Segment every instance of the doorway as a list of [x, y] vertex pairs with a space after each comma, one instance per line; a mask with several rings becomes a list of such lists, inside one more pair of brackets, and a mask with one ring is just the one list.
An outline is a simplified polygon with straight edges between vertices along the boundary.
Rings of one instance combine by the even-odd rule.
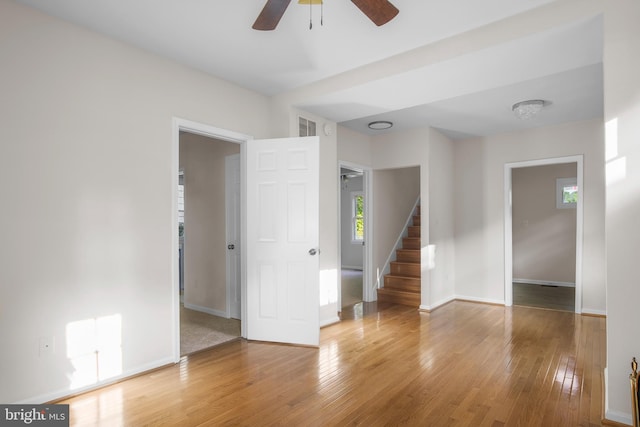
[[[219, 320], [228, 321], [230, 316], [226, 315], [223, 309], [220, 313], [220, 305], [213, 306], [209, 305], [211, 294], [205, 296], [201, 303], [196, 299], [198, 292], [210, 292], [213, 287], [203, 286], [199, 279], [194, 294], [190, 295], [189, 282], [189, 256], [198, 257], [198, 251], [190, 250], [189, 242], [193, 235], [197, 235], [197, 230], [189, 230], [189, 179], [191, 167], [184, 167], [183, 183], [185, 187], [186, 200], [183, 238], [185, 266], [183, 270], [185, 275], [184, 282], [181, 286], [181, 276], [180, 257], [176, 256], [172, 258], [171, 270], [173, 279], [172, 284], [172, 296], [174, 309], [172, 313], [173, 325], [173, 358], [175, 362], [179, 361], [182, 353], [181, 348], [181, 318], [186, 319], [186, 315], [180, 316], [185, 306], [181, 303], [180, 292], [181, 287], [185, 288], [184, 294], [191, 314], [195, 316], [194, 322], [206, 332], [215, 328], [206, 325], [207, 320], [214, 316]], [[242, 151], [243, 143], [252, 138], [245, 135], [182, 119], [173, 118], [172, 154], [172, 181], [178, 184], [180, 165], [180, 141], [183, 136], [207, 138], [222, 142], [231, 143], [236, 146], [234, 152]], [[174, 230], [179, 230], [178, 186], [174, 184], [172, 194], [172, 220]], [[175, 233], [172, 243], [172, 253], [180, 254], [180, 242], [179, 233]], [[239, 333], [237, 327], [233, 333], [234, 337], [246, 335], [244, 322], [240, 322]], [[216, 246], [222, 246], [225, 251], [227, 247], [223, 232], [222, 239], [216, 239]], [[197, 183], [201, 177], [196, 167], [196, 176], [191, 178]], [[224, 157], [222, 157], [221, 169], [224, 183]], [[244, 319], [245, 310], [244, 300], [241, 309], [241, 315]], [[245, 286], [241, 276], [241, 290]], [[221, 286], [225, 287], [224, 280]]]
[[370, 172], [367, 168], [341, 162], [339, 168], [339, 194], [340, 266], [340, 298], [339, 305], [340, 309], [351, 307], [364, 301], [371, 301], [371, 292], [368, 292], [369, 272], [367, 267], [370, 263], [370, 182]]
[[[181, 257], [180, 262], [182, 269], [180, 316], [180, 355], [187, 355], [240, 337], [240, 327], [239, 312], [233, 319], [229, 309], [229, 278], [238, 281], [239, 262], [235, 262], [234, 271], [229, 271], [230, 265], [229, 259], [239, 258], [228, 254], [238, 252], [236, 237], [240, 218], [228, 218], [229, 213], [239, 216], [239, 194], [231, 198], [228, 194], [229, 157], [239, 158], [240, 145], [234, 143], [183, 131], [179, 139], [179, 167], [182, 173], [183, 206], [178, 205], [182, 221], [180, 229]], [[237, 166], [231, 175], [239, 178], [239, 161], [235, 161]], [[228, 207], [226, 200], [237, 200], [237, 206]], [[240, 186], [236, 179], [232, 187], [239, 193]], [[228, 236], [234, 236], [234, 242], [226, 243]], [[234, 224], [232, 232], [228, 232], [228, 224]], [[233, 289], [237, 289], [240, 283], [234, 283]]]
[[505, 164], [505, 305], [523, 305], [581, 313], [582, 277], [582, 199], [583, 187], [582, 156], [571, 156], [560, 158]]
[[576, 199], [577, 201], [576, 163], [561, 163], [517, 168], [512, 170], [512, 200], [513, 304], [573, 312], [575, 308]]

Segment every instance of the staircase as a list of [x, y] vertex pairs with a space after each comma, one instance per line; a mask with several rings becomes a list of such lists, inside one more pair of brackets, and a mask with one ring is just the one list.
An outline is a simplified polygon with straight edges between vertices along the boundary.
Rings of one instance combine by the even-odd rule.
[[412, 224], [408, 228], [408, 236], [402, 239], [402, 248], [396, 250], [396, 260], [390, 263], [390, 274], [384, 275], [384, 287], [377, 289], [377, 298], [379, 302], [385, 302], [405, 305], [419, 307], [421, 303], [421, 266], [420, 209], [418, 205], [416, 213], [413, 217]]

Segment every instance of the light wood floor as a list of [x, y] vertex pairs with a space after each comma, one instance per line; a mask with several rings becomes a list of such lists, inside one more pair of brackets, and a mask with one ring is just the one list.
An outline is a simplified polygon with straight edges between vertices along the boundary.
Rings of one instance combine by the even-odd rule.
[[522, 307], [505, 307], [454, 301], [428, 314], [403, 306], [378, 306], [374, 303], [357, 304], [357, 312], [343, 312], [344, 322], [322, 329], [320, 349], [251, 342], [235, 341], [186, 357], [178, 364], [67, 400], [70, 405], [71, 425], [136, 426], [209, 426], [230, 425], [253, 426], [385, 426], [600, 426], [602, 392], [601, 373], [605, 363], [605, 319], [564, 312]]
[[363, 274], [362, 270], [342, 269], [341, 272], [341, 299], [342, 307], [349, 307], [363, 301]]

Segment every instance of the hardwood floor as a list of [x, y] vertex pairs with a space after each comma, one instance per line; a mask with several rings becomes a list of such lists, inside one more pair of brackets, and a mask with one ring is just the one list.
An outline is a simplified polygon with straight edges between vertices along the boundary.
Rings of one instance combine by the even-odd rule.
[[363, 274], [362, 270], [356, 270], [343, 268], [341, 271], [341, 297], [342, 307], [350, 307], [357, 303], [362, 302], [363, 298]]
[[343, 322], [322, 329], [320, 349], [252, 342], [236, 341], [186, 357], [178, 364], [61, 402], [70, 404], [71, 425], [136, 426], [152, 425], [207, 426], [231, 425], [254, 426], [340, 426], [351, 425], [374, 426], [392, 425], [429, 426], [600, 426], [602, 395], [601, 373], [605, 363], [605, 319], [524, 307], [504, 307], [455, 301], [427, 314], [410, 307], [369, 303], [358, 304], [355, 311], [343, 312]]

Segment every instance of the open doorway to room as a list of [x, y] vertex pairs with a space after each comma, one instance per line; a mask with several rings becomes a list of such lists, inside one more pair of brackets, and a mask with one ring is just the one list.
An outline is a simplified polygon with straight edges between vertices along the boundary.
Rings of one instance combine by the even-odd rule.
[[372, 261], [372, 250], [370, 242], [371, 232], [371, 170], [363, 166], [340, 161], [339, 166], [339, 240], [340, 244], [339, 303], [340, 312], [345, 307], [354, 308], [363, 301], [375, 301], [375, 290], [371, 285], [371, 273], [369, 267]]
[[[241, 329], [239, 310], [233, 310], [231, 294], [239, 295], [240, 283], [239, 270], [239, 241], [240, 207], [239, 182], [229, 182], [229, 176], [239, 177], [240, 162], [228, 162], [231, 157], [239, 158], [240, 144], [216, 139], [198, 134], [180, 131], [179, 140], [179, 174], [178, 205], [179, 231], [180, 355], [190, 354], [240, 337]], [[238, 169], [235, 174], [229, 174], [230, 163]], [[237, 207], [230, 207], [228, 203], [238, 203]], [[239, 193], [229, 196], [230, 189]], [[234, 241], [227, 242], [231, 235]]]
[[363, 301], [363, 277], [365, 253], [365, 230], [364, 226], [365, 212], [364, 181], [364, 172], [360, 169], [341, 166], [340, 171], [340, 198], [341, 252], [341, 307], [350, 307]]
[[577, 161], [564, 161], [556, 158], [557, 162], [545, 161], [540, 164], [531, 164], [510, 168], [511, 208], [510, 241], [506, 247], [511, 253], [511, 274], [505, 278], [511, 294], [513, 305], [518, 305], [574, 312], [580, 312], [581, 268], [581, 206], [580, 195], [582, 190], [577, 183], [581, 180], [581, 164]]

